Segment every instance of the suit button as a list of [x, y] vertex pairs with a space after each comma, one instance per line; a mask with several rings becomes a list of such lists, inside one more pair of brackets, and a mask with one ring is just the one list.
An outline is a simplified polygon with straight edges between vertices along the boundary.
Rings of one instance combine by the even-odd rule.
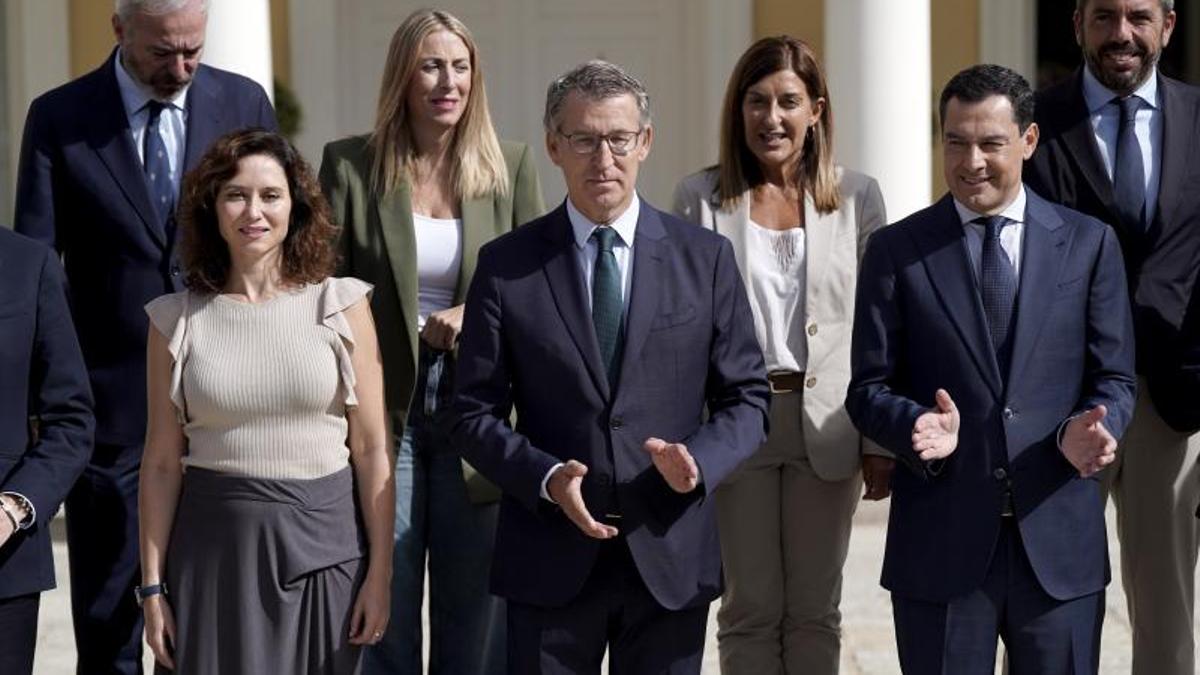
[[994, 478], [998, 481], [1004, 481], [1008, 475], [1006, 469], [1002, 468], [996, 468], [993, 472]]
[[1002, 412], [1002, 415], [1005, 420], [1010, 420], [1014, 418], [1016, 414], [1011, 408], [1005, 407]]
[[176, 277], [180, 276], [180, 269], [178, 265], [172, 265], [170, 272], [171, 276]]
[[814, 323], [809, 326], [807, 330], [809, 336], [816, 336], [818, 332], [818, 326]]
[[807, 378], [805, 384], [807, 388], [812, 388], [816, 386], [817, 382], [817, 378], [814, 376]]
[[623, 420], [619, 417], [613, 417], [610, 421], [610, 428], [614, 430], [620, 430], [623, 426]]

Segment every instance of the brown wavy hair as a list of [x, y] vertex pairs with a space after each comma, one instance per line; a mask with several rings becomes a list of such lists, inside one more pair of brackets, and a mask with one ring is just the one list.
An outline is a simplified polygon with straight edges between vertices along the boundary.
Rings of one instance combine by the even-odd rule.
[[804, 82], [810, 100], [824, 99], [824, 108], [805, 140], [798, 173], [793, 178], [802, 191], [812, 195], [816, 209], [824, 215], [839, 208], [841, 199], [837, 174], [833, 156], [833, 113], [825, 78], [814, 51], [803, 41], [787, 35], [763, 38], [751, 45], [738, 61], [729, 79], [723, 103], [719, 149], [717, 195], [723, 208], [728, 208], [740, 201], [746, 191], [763, 183], [764, 178], [757, 159], [746, 144], [742, 104], [748, 89], [762, 79], [782, 70], [791, 70]]
[[332, 274], [337, 263], [336, 242], [340, 230], [331, 217], [330, 209], [311, 168], [289, 141], [278, 134], [260, 129], [247, 129], [226, 134], [213, 143], [197, 165], [184, 179], [180, 206], [177, 213], [180, 236], [180, 258], [185, 271], [184, 285], [195, 291], [219, 293], [226, 284], [231, 264], [228, 246], [220, 234], [216, 211], [216, 200], [221, 187], [236, 176], [240, 159], [260, 154], [273, 158], [285, 172], [292, 202], [287, 233], [283, 243], [281, 270], [282, 281], [291, 284], [319, 283]]

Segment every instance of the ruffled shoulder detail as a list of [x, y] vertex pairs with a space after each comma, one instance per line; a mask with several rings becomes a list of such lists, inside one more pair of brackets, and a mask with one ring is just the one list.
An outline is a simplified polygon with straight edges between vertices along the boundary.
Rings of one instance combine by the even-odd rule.
[[322, 324], [334, 331], [339, 337], [336, 349], [342, 386], [345, 392], [344, 399], [345, 406], [356, 406], [358, 402], [355, 392], [356, 378], [353, 367], [350, 351], [354, 345], [354, 337], [349, 324], [344, 314], [345, 310], [370, 294], [373, 288], [371, 284], [352, 277], [330, 277], [323, 282], [318, 303]]
[[186, 408], [182, 388], [182, 370], [186, 355], [186, 340], [190, 303], [190, 292], [186, 290], [161, 296], [146, 305], [145, 310], [156, 330], [168, 340], [168, 348], [173, 360], [169, 396], [176, 409], [180, 423], [186, 423]]

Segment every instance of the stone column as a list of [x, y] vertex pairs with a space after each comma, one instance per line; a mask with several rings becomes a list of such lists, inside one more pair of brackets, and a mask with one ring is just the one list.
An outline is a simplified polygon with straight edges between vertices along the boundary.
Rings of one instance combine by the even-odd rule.
[[930, 0], [832, 0], [825, 2], [825, 60], [834, 116], [836, 158], [839, 163], [877, 178], [883, 193], [890, 223], [930, 204], [932, 135], [935, 123], [931, 82]]
[[202, 61], [206, 64], [243, 75], [258, 82], [273, 100], [273, 75], [269, 0], [210, 0], [206, 38]]

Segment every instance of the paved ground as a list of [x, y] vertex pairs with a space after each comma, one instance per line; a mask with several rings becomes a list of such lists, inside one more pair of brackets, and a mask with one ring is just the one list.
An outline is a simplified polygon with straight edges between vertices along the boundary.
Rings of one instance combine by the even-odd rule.
[[[843, 608], [844, 620], [843, 675], [892, 675], [900, 672], [895, 657], [889, 597], [877, 584], [883, 549], [887, 508], [885, 504], [863, 504], [856, 518], [845, 575]], [[61, 542], [54, 545], [59, 571], [60, 588], [43, 595], [35, 675], [66, 675], [73, 672], [74, 660], [66, 585], [65, 547]], [[1108, 588], [1106, 618], [1103, 635], [1101, 672], [1108, 675], [1127, 674], [1130, 669], [1130, 632], [1123, 591], [1120, 584], [1119, 561], [1116, 554], [1115, 535], [1110, 526], [1110, 542], [1114, 581]], [[715, 611], [710, 614], [710, 634], [703, 672], [707, 675], [718, 674], [715, 634]], [[1200, 624], [1196, 633], [1200, 639]], [[1109, 521], [1113, 520], [1110, 508]]]

